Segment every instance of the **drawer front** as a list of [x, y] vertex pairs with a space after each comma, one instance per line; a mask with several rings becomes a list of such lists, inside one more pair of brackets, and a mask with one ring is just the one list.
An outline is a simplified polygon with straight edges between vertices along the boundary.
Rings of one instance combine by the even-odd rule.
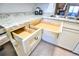
[[56, 33], [52, 33], [51, 31], [44, 30], [43, 32], [42, 39], [47, 42], [55, 44], [57, 41], [58, 35], [60, 35]]
[[64, 23], [64, 27], [73, 29], [78, 30], [79, 30], [79, 24], [70, 22], [64, 22], [63, 25]]
[[4, 28], [1, 28], [0, 30], [0, 34], [2, 34], [6, 32]]
[[42, 30], [38, 30], [35, 34], [34, 32], [30, 37], [25, 40], [22, 41], [24, 50], [28, 56], [31, 52], [37, 45], [40, 41], [41, 40]]
[[6, 34], [5, 34], [1, 36], [0, 39], [0, 46], [4, 44], [9, 41], [9, 39]]

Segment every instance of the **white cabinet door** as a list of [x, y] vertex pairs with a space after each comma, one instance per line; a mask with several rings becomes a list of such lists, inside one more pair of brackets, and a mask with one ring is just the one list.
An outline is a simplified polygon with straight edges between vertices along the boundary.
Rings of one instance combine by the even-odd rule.
[[75, 53], [79, 54], [79, 42], [78, 44], [74, 50]]
[[69, 22], [65, 22], [63, 23], [64, 25], [63, 26], [67, 28], [78, 30], [79, 30], [79, 24], [77, 23]]
[[0, 46], [8, 42], [9, 41], [9, 37], [8, 39], [7, 34], [2, 34], [4, 35], [0, 35]]
[[79, 31], [76, 31], [68, 29], [63, 29], [63, 31], [61, 35], [59, 36], [58, 40], [58, 44], [56, 45], [58, 45], [69, 50], [73, 51], [73, 50], [76, 46], [79, 41]]
[[57, 33], [53, 33], [50, 31], [44, 29], [42, 36], [42, 40], [43, 40], [49, 43], [56, 44], [57, 43], [57, 39], [59, 34]]

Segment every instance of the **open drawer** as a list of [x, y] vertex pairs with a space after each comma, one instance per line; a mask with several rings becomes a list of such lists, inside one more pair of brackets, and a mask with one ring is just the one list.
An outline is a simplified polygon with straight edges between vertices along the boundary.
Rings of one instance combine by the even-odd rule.
[[47, 19], [41, 19], [43, 20], [39, 19], [41, 20], [32, 20], [30, 23], [30, 27], [42, 28], [43, 29], [42, 40], [43, 40], [50, 43], [55, 44], [57, 44], [57, 40], [59, 36], [60, 33], [62, 33], [63, 23], [52, 22], [54, 21]]
[[12, 32], [13, 39], [17, 40], [20, 44], [22, 44], [24, 50], [27, 56], [28, 55], [29, 55], [34, 48], [36, 47], [39, 42], [40, 42], [42, 33], [42, 29], [38, 29], [29, 27], [24, 27], [22, 28], [21, 28]]
[[[14, 39], [18, 41], [21, 42], [22, 42], [22, 41], [27, 39], [28, 36], [29, 38], [29, 34], [30, 35], [34, 32], [35, 32], [36, 29], [32, 29], [27, 27], [22, 27], [24, 28], [21, 28], [12, 32], [12, 35]], [[17, 38], [18, 39], [16, 39], [16, 38]]]
[[41, 28], [46, 30], [51, 31], [55, 33], [61, 33], [62, 31], [63, 23], [57, 23], [52, 21], [52, 20], [45, 19], [41, 20], [42, 19], [38, 20], [32, 20], [30, 23], [31, 28], [32, 27]]

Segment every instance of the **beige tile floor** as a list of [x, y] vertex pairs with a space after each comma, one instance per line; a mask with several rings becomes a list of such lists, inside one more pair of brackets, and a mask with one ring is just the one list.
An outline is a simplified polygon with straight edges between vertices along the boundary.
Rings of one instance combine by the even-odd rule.
[[31, 53], [31, 56], [76, 56], [78, 55], [74, 54], [73, 53], [68, 51], [61, 48], [57, 47], [56, 46], [43, 41], [41, 41], [34, 51]]
[[17, 55], [11, 43], [12, 42], [7, 42], [7, 43], [3, 45], [4, 49], [0, 51], [0, 56], [16, 56]]
[[[42, 41], [41, 41], [35, 49], [31, 54], [30, 56], [76, 56], [78, 55], [74, 54], [73, 53], [63, 49], [55, 46], [46, 42]], [[6, 43], [4, 46], [3, 44], [4, 48], [1, 52], [0, 50], [0, 56], [16, 56], [17, 55], [16, 52], [15, 52], [13, 47], [11, 43], [10, 42]]]

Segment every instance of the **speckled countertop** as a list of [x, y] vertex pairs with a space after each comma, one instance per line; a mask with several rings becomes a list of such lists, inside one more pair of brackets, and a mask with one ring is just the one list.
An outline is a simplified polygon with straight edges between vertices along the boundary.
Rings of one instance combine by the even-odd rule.
[[79, 20], [73, 19], [64, 18], [58, 17], [48, 17], [44, 16], [43, 18], [45, 18], [53, 20], [65, 21], [69, 22], [78, 23], [79, 23]]
[[42, 16], [29, 15], [24, 15], [26, 16], [20, 15], [18, 16], [9, 16], [9, 17], [5, 19], [5, 18], [1, 20], [0, 21], [0, 25], [4, 27], [6, 29], [12, 28], [14, 26], [18, 26], [18, 25], [29, 21], [36, 18], [42, 18]]
[[54, 20], [67, 21], [72, 22], [79, 23], [79, 20], [71, 19], [64, 18], [56, 17], [50, 17], [50, 15], [35, 15], [33, 14], [25, 15], [19, 14], [21, 15], [10, 15], [9, 17], [2, 19], [0, 19], [0, 25], [4, 27], [6, 29], [12, 28], [13, 26], [17, 26], [18, 25], [29, 21], [36, 18], [45, 18]]

